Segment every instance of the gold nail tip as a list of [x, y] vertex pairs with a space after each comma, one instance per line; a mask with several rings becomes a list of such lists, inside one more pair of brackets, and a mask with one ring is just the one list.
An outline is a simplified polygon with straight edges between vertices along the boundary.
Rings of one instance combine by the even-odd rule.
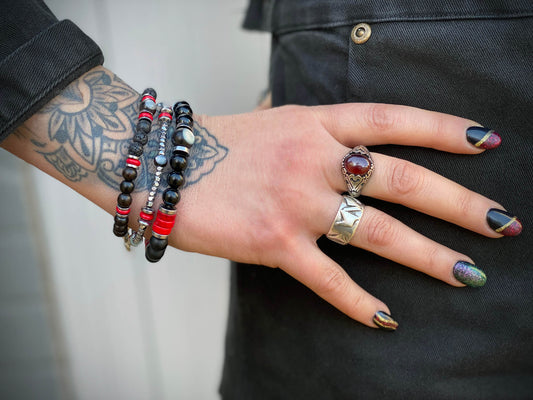
[[377, 311], [373, 318], [373, 321], [379, 328], [390, 331], [395, 331], [398, 327], [399, 326], [398, 322], [393, 319], [390, 315], [385, 312], [381, 311]]

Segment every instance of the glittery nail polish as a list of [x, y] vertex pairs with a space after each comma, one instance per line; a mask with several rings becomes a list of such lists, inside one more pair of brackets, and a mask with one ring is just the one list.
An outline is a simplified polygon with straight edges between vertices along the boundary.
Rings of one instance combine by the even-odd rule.
[[501, 144], [501, 139], [500, 135], [493, 130], [487, 128], [475, 126], [467, 129], [466, 133], [466, 137], [468, 141], [476, 147], [484, 149], [493, 149], [497, 147]]
[[459, 281], [469, 286], [474, 287], [479, 287], [483, 286], [486, 282], [486, 276], [484, 272], [473, 264], [466, 261], [458, 261], [454, 266], [453, 271], [454, 277]]
[[522, 224], [516, 217], [509, 213], [505, 211], [493, 208], [488, 211], [486, 218], [489, 225], [491, 229], [500, 234], [506, 236], [516, 236], [520, 234], [522, 230]]
[[398, 326], [398, 323], [388, 314], [382, 311], [377, 311], [373, 318], [373, 322], [380, 328], [385, 330], [392, 331], [396, 330]]

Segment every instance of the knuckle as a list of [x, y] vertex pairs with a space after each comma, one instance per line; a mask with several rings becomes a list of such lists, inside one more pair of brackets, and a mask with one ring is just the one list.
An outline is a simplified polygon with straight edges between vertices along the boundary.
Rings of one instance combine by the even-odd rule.
[[388, 184], [389, 191], [394, 195], [403, 196], [407, 194], [412, 195], [420, 191], [423, 186], [424, 176], [418, 168], [412, 163], [405, 161], [399, 161], [394, 166], [389, 175]]
[[458, 195], [456, 196], [455, 201], [456, 215], [461, 219], [467, 218], [472, 215], [474, 202], [472, 196], [468, 191], [464, 190], [465, 191], [460, 191]]
[[250, 222], [249, 230], [246, 236], [246, 241], [242, 243], [242, 249], [249, 249], [250, 254], [258, 258], [259, 264], [269, 265], [272, 255], [280, 254], [284, 254], [294, 239], [295, 233], [289, 224], [278, 219], [278, 223], [273, 223], [272, 220], [265, 218], [259, 218], [254, 222]]
[[352, 307], [355, 309], [353, 310], [357, 310], [363, 307], [364, 299], [365, 301], [365, 293], [361, 292], [362, 293], [356, 293], [353, 298], [352, 300], [351, 298]]
[[330, 266], [323, 271], [321, 275], [320, 281], [318, 285], [317, 291], [321, 294], [325, 295], [340, 294], [345, 292], [347, 287], [348, 281], [347, 277], [345, 273], [340, 267], [336, 266]]
[[428, 273], [433, 276], [439, 268], [440, 262], [440, 252], [438, 248], [434, 246], [429, 246], [424, 253], [425, 253], [424, 261], [424, 265], [426, 269], [426, 273]]
[[437, 115], [433, 120], [432, 126], [430, 128], [429, 133], [432, 135], [437, 138], [444, 138], [448, 136], [443, 134], [447, 131], [447, 120], [442, 116], [437, 114]]
[[384, 215], [379, 215], [370, 220], [366, 230], [366, 240], [368, 244], [374, 247], [385, 247], [389, 245], [394, 242], [396, 235], [396, 230], [391, 220], [388, 216]]
[[386, 131], [394, 127], [398, 121], [396, 113], [392, 111], [390, 107], [384, 104], [374, 104], [370, 106], [367, 115], [367, 122], [371, 129], [378, 130], [382, 130]]

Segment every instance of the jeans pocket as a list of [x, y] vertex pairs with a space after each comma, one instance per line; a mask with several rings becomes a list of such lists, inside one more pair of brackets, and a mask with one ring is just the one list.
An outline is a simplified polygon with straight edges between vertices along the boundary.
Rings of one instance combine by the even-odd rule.
[[531, 90], [524, 91], [525, 81], [530, 90], [533, 83], [533, 69], [530, 64], [533, 51], [533, 37], [531, 33], [531, 18], [510, 19], [471, 19], [386, 22], [370, 24], [371, 34], [367, 41], [359, 44], [349, 40], [347, 101], [366, 101], [405, 104], [474, 118], [488, 108], [500, 108], [510, 101], [531, 108]]

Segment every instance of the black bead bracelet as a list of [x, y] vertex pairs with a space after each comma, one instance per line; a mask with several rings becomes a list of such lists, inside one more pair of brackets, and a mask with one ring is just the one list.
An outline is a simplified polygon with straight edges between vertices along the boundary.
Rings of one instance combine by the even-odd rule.
[[143, 239], [146, 229], [151, 225], [154, 215], [153, 207], [156, 194], [160, 185], [161, 176], [164, 168], [167, 165], [166, 148], [167, 137], [170, 126], [171, 128], [173, 110], [169, 107], [161, 106], [160, 112], [158, 116], [159, 130], [159, 147], [158, 152], [154, 159], [156, 170], [150, 191], [145, 205], [141, 210], [138, 220], [139, 226], [138, 230], [130, 234], [129, 237], [128, 245], [138, 246]]
[[180, 193], [179, 188], [183, 186], [185, 181], [184, 174], [187, 167], [190, 150], [195, 142], [195, 137], [193, 131], [193, 113], [190, 106], [187, 102], [184, 101], [174, 104], [174, 114], [176, 123], [176, 127], [172, 135], [173, 148], [170, 163], [172, 170], [167, 177], [167, 181], [169, 188], [164, 191], [162, 197], [163, 202], [159, 207], [152, 229], [152, 235], [145, 249], [145, 256], [148, 261], [153, 262], [159, 261], [164, 255], [168, 242], [168, 237], [174, 225], [176, 216], [176, 205], [180, 200]]
[[141, 164], [140, 157], [142, 156], [144, 146], [148, 141], [148, 135], [150, 132], [154, 114], [157, 108], [156, 99], [157, 94], [155, 90], [151, 88], [146, 88], [143, 93], [140, 100], [138, 120], [135, 134], [133, 140], [128, 149], [128, 156], [126, 160], [126, 166], [122, 172], [123, 180], [120, 185], [121, 192], [118, 197], [114, 221], [113, 232], [117, 237], [125, 237], [128, 232], [128, 223], [132, 200], [131, 194], [135, 187], [134, 182], [138, 174], [137, 171]]

